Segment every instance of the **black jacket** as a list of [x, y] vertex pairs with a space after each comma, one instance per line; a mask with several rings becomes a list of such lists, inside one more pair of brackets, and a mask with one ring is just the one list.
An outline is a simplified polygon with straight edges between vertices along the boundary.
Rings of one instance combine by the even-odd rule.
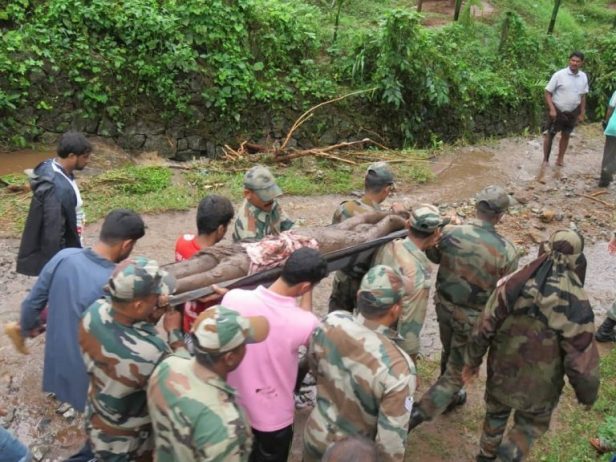
[[59, 250], [69, 247], [82, 247], [77, 230], [77, 223], [76, 210], [77, 198], [71, 183], [62, 175], [54, 171], [52, 164], [53, 160], [49, 159], [38, 165], [34, 170], [30, 178], [30, 183], [33, 194], [17, 258], [17, 272], [25, 275], [38, 276], [43, 267]]

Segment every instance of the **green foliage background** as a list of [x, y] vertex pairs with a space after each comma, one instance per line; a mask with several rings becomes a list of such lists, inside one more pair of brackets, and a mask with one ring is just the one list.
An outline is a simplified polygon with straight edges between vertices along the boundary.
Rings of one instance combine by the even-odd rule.
[[[471, 5], [481, 5], [478, 1], [469, 1], [459, 23], [427, 28], [421, 22], [427, 19], [413, 12], [414, 2], [398, 0], [343, 0], [333, 3], [317, 0], [4, 0], [0, 5], [0, 143], [20, 145], [35, 139], [52, 124], [59, 130], [76, 117], [88, 120], [106, 118], [120, 133], [128, 121], [145, 117], [189, 125], [203, 119], [226, 128], [225, 137], [258, 123], [255, 113], [286, 111], [298, 113], [316, 102], [359, 88], [376, 88], [373, 92], [355, 98], [347, 109], [368, 120], [368, 125], [399, 145], [429, 145], [435, 141], [486, 135], [486, 125], [497, 135], [539, 125], [543, 87], [551, 73], [565, 65], [569, 51], [580, 48], [588, 54], [586, 69], [591, 77], [590, 103], [600, 117], [605, 101], [616, 86], [616, 57], [615, 10], [608, 8], [608, 0], [564, 0], [554, 36], [544, 35], [552, 8], [552, 0], [493, 0], [497, 13], [478, 20], [468, 13]], [[337, 6], [342, 11], [335, 42], [333, 38]], [[58, 114], [67, 116], [58, 122]]]

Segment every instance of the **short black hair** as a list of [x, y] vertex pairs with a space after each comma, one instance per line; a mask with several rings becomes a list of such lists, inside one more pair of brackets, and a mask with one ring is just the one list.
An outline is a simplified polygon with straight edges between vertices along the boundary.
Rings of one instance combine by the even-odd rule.
[[429, 237], [433, 235], [439, 228], [436, 228], [434, 231], [430, 232], [416, 229], [411, 227], [409, 231], [413, 237], [420, 239], [424, 239]]
[[573, 58], [571, 57], [576, 57], [583, 61], [585, 60], [585, 54], [579, 51], [574, 51], [569, 55], [569, 59]]
[[143, 220], [138, 214], [131, 210], [127, 209], [115, 209], [108, 213], [104, 220], [99, 236], [99, 240], [107, 244], [114, 244], [120, 241], [129, 240], [137, 240], [145, 235], [145, 224]]
[[379, 193], [388, 186], [393, 184], [393, 181], [384, 181], [380, 178], [375, 175], [366, 174], [364, 181], [364, 188], [366, 192]]
[[491, 218], [495, 217], [504, 213], [504, 211], [499, 212], [491, 208], [488, 203], [484, 201], [479, 201], [475, 206], [477, 214], [486, 218]]
[[231, 201], [224, 197], [216, 195], [210, 195], [203, 198], [200, 202], [197, 209], [197, 228], [200, 235], [213, 233], [221, 225], [228, 225], [234, 215], [234, 210]]
[[74, 154], [78, 156], [88, 154], [92, 152], [92, 145], [81, 132], [68, 131], [62, 135], [59, 141], [57, 149], [57, 155], [61, 158], [67, 158], [70, 154]]
[[302, 247], [291, 254], [282, 269], [281, 277], [285, 283], [292, 286], [304, 282], [309, 282], [315, 285], [328, 275], [327, 266], [327, 262], [320, 254], [317, 250], [306, 247]]

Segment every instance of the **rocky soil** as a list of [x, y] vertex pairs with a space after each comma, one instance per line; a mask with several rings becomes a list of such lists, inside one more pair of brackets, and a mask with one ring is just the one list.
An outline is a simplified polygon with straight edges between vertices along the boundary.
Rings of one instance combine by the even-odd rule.
[[[536, 254], [536, 244], [548, 237], [553, 230], [563, 227], [575, 227], [583, 233], [586, 239], [588, 262], [587, 289], [599, 323], [603, 318], [605, 310], [616, 296], [612, 276], [616, 267], [616, 260], [607, 256], [606, 243], [612, 231], [616, 192], [615, 188], [601, 189], [596, 188], [603, 147], [603, 138], [597, 126], [582, 126], [574, 133], [563, 171], [549, 169], [541, 182], [535, 180], [541, 158], [541, 141], [538, 137], [506, 139], [478, 146], [453, 148], [439, 157], [433, 165], [435, 180], [425, 185], [400, 185], [396, 200], [412, 205], [427, 202], [437, 204], [445, 215], [454, 211], [462, 218], [473, 216], [473, 195], [487, 184], [500, 184], [506, 187], [515, 200], [515, 204], [498, 229], [515, 243], [526, 256], [525, 262]], [[9, 412], [3, 422], [33, 449], [38, 460], [61, 460], [80, 447], [83, 437], [81, 419], [77, 416], [61, 416], [56, 413], [57, 404], [40, 390], [44, 343], [44, 335], [30, 342], [32, 355], [22, 356], [15, 352], [4, 335], [0, 335], [0, 395]], [[478, 439], [478, 422], [482, 415], [482, 384], [472, 386], [470, 406], [423, 426], [412, 436], [407, 460], [472, 460]], [[174, 241], [180, 234], [194, 231], [194, 210], [146, 216], [147, 234], [135, 247], [135, 253], [150, 256], [164, 263], [172, 261]], [[21, 301], [35, 280], [13, 272], [18, 243], [16, 239], [0, 239], [0, 322], [17, 319]], [[335, 208], [344, 196], [325, 195], [317, 197], [287, 197], [282, 200], [283, 206], [289, 215], [308, 225], [327, 225]], [[440, 347], [434, 313], [431, 306], [422, 335], [423, 354], [429, 358], [438, 358]], [[317, 288], [315, 308], [320, 314], [325, 312], [331, 284], [329, 278]], [[298, 420], [293, 460], [300, 460], [302, 418]], [[95, 240], [100, 222], [87, 227], [87, 238], [91, 243]], [[443, 431], [448, 431], [448, 439], [442, 443], [446, 449], [435, 447], [434, 442]], [[424, 389], [429, 384], [421, 382], [420, 388]]]

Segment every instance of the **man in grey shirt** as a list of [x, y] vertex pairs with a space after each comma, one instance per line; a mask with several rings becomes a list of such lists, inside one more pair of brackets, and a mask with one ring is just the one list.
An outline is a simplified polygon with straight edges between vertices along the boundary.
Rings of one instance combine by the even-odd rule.
[[584, 54], [576, 50], [569, 57], [569, 66], [553, 74], [545, 89], [545, 100], [548, 111], [548, 118], [544, 127], [544, 150], [543, 167], [548, 165], [552, 142], [557, 132], [561, 132], [556, 166], [563, 166], [565, 153], [568, 146], [570, 135], [577, 123], [583, 121], [585, 116], [586, 96], [589, 90], [587, 75], [581, 70], [584, 60]]

